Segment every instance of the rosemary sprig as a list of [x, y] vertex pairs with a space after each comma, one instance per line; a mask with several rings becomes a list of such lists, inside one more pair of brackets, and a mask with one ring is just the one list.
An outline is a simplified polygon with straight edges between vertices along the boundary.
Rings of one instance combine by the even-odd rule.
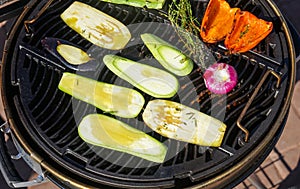
[[200, 34], [200, 25], [197, 19], [193, 14], [191, 5], [190, 0], [173, 0], [169, 7], [167, 16], [178, 35], [180, 40], [184, 43], [184, 48], [186, 52], [185, 53], [189, 55], [202, 69], [206, 69], [205, 61], [214, 61], [214, 57], [209, 50], [205, 45], [199, 38]]
[[182, 0], [176, 1], [178, 0], [173, 0], [169, 7], [168, 16], [168, 17], [172, 24], [174, 26], [177, 28], [181, 28], [186, 30], [186, 31], [196, 35], [199, 34], [200, 31], [198, 26], [199, 24], [196, 18], [194, 18], [192, 11], [191, 5], [189, 0]]

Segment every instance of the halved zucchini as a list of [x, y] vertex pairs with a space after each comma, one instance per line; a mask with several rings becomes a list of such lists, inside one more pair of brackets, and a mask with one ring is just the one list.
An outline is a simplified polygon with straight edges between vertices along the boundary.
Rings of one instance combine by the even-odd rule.
[[183, 76], [187, 75], [192, 71], [193, 67], [193, 61], [179, 50], [175, 47], [167, 42], [156, 36], [152, 34], [146, 33], [141, 35], [142, 40], [151, 52], [157, 61], [165, 68], [171, 72], [179, 76]]
[[103, 147], [122, 152], [125, 152], [145, 159], [151, 161], [161, 163], [164, 161], [167, 150], [167, 147], [152, 137], [139, 130], [136, 129], [120, 121], [110, 117], [98, 114], [92, 114], [85, 116], [79, 125], [78, 130], [79, 136], [86, 142], [94, 145]]
[[226, 129], [226, 125], [222, 122], [212, 117], [201, 112], [191, 108], [175, 102], [164, 100], [153, 100], [148, 103], [144, 111], [142, 116], [144, 121], [150, 128], [163, 136], [174, 139], [186, 142], [204, 146], [209, 146], [218, 147], [221, 145], [224, 135]]
[[98, 81], [74, 74], [65, 72], [62, 77], [59, 83], [58, 88], [66, 93], [71, 95], [75, 98], [83, 101], [93, 105], [98, 108], [104, 111], [114, 115], [126, 118], [132, 118], [137, 116], [140, 112], [145, 102], [144, 97], [138, 92], [132, 89], [127, 88], [119, 86]]
[[131, 37], [130, 31], [128, 29], [124, 24], [112, 17], [100, 11], [99, 10], [81, 2], [76, 1], [70, 5], [61, 15], [62, 20], [70, 27], [78, 33], [83, 37], [92, 43], [101, 47], [113, 50], [117, 50], [122, 49], [126, 46]]
[[165, 2], [165, 0], [101, 0], [101, 1], [113, 3], [118, 4], [123, 4], [138, 7], [146, 7], [150, 9], [162, 9], [163, 6]]
[[161, 98], [169, 98], [175, 95], [178, 89], [179, 85], [178, 80], [174, 76], [167, 72], [157, 68], [130, 60], [116, 55], [105, 55], [103, 60], [107, 67], [113, 72], [121, 78], [132, 84], [134, 86], [148, 94], [154, 97]]

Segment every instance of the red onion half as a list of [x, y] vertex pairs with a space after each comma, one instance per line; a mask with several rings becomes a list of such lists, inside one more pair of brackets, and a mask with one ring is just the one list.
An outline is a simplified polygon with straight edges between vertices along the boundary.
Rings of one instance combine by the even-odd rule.
[[218, 94], [225, 94], [229, 92], [236, 86], [238, 77], [237, 74], [236, 70], [232, 66], [225, 63], [215, 63], [209, 67], [205, 72], [204, 75], [203, 75], [206, 87], [213, 93]]

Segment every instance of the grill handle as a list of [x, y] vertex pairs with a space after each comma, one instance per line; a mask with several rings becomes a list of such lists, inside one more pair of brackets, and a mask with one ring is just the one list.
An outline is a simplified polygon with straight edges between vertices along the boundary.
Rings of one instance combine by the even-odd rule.
[[[24, 22], [24, 26], [27, 33], [30, 33], [31, 32], [29, 26], [29, 25], [34, 23], [48, 8], [52, 3], [52, 2], [56, 0], [48, 0], [48, 1], [37, 14], [38, 15], [34, 16], [36, 17], [30, 20], [25, 20]], [[31, 7], [26, 7], [29, 8]]]
[[[18, 159], [22, 158], [27, 162], [25, 163], [29, 164], [28, 161], [35, 161], [33, 160], [26, 160], [26, 156], [25, 156], [24, 152], [20, 152], [20, 147], [19, 145], [15, 143], [17, 142], [14, 138], [7, 123], [0, 119], [0, 128], [2, 132], [0, 132], [0, 166], [1, 172], [5, 180], [9, 187], [14, 188], [16, 188], [27, 187], [41, 184], [48, 181], [49, 180], [44, 178], [43, 174], [41, 174], [34, 179], [30, 181], [24, 181], [19, 174], [15, 168], [14, 163], [13, 165], [12, 159]], [[15, 146], [19, 152], [20, 153], [16, 156], [12, 156], [9, 154], [5, 139], [5, 134], [9, 134], [10, 132], [10, 135], [13, 139]], [[29, 166], [32, 168], [30, 165]]]
[[249, 141], [249, 137], [250, 133], [249, 132], [241, 123], [242, 120], [246, 114], [248, 109], [251, 105], [259, 91], [264, 82], [270, 74], [271, 74], [276, 77], [278, 81], [277, 80], [276, 88], [279, 88], [281, 82], [281, 78], [279, 74], [272, 70], [268, 70], [264, 75], [261, 80], [255, 88], [255, 89], [252, 95], [246, 104], [239, 117], [238, 116], [237, 125], [244, 133], [245, 135], [244, 141], [247, 142]]
[[[6, 152], [8, 151], [5, 140], [4, 132], [0, 132], [0, 168], [3, 176], [6, 181], [7, 184], [11, 187], [13, 187], [13, 183], [17, 182], [21, 182], [22, 180], [20, 176], [16, 170], [12, 162], [8, 153]], [[1, 127], [3, 128], [6, 123], [1, 120]]]
[[0, 22], [6, 20], [7, 20], [14, 17], [19, 15], [23, 10], [25, 6], [29, 1], [30, 0], [1, 0], [0, 3]]

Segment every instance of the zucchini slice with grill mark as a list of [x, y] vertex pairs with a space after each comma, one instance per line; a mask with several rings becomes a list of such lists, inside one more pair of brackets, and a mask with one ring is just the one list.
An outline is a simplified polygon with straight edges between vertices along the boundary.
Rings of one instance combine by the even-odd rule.
[[71, 95], [75, 98], [83, 101], [87, 103], [91, 104], [100, 109], [113, 115], [114, 115], [126, 118], [132, 118], [137, 116], [140, 112], [145, 102], [144, 97], [140, 93], [135, 90], [119, 86], [98, 81], [81, 76], [71, 73], [65, 72], [62, 77], [59, 83], [58, 88], [67, 94]]
[[118, 4], [123, 4], [138, 7], [146, 7], [150, 9], [162, 9], [163, 6], [165, 2], [165, 0], [101, 0], [101, 1], [113, 3]]
[[187, 75], [192, 71], [193, 67], [193, 61], [179, 50], [175, 47], [162, 39], [152, 34], [146, 33], [141, 35], [142, 40], [155, 58], [161, 65], [169, 71], [179, 76], [183, 76]]
[[106, 66], [114, 73], [121, 78], [125, 80], [130, 83], [137, 88], [150, 95], [157, 98], [169, 98], [175, 95], [178, 90], [179, 84], [177, 78], [171, 74], [167, 72], [157, 68], [130, 60], [116, 55], [105, 55], [103, 59]]
[[75, 1], [60, 15], [62, 19], [67, 25], [78, 33], [83, 37], [92, 43], [103, 48], [115, 50], [123, 49], [131, 38], [131, 34], [127, 27], [122, 23], [116, 19], [102, 12], [95, 8], [81, 2]]
[[79, 135], [82, 139], [88, 143], [95, 145], [130, 154], [143, 158], [150, 161], [161, 163], [164, 161], [166, 155], [167, 149], [165, 145], [161, 143], [157, 140], [141, 131], [134, 128], [120, 121], [110, 117], [104, 115], [98, 114], [91, 114], [84, 117], [78, 127], [78, 131]]
[[212, 117], [201, 112], [191, 108], [183, 105], [179, 103], [166, 100], [153, 100], [148, 103], [144, 111], [142, 116], [144, 121], [150, 128], [163, 136], [174, 139], [186, 142], [204, 146], [209, 146], [218, 147], [221, 145], [226, 129], [226, 125], [222, 122]]

